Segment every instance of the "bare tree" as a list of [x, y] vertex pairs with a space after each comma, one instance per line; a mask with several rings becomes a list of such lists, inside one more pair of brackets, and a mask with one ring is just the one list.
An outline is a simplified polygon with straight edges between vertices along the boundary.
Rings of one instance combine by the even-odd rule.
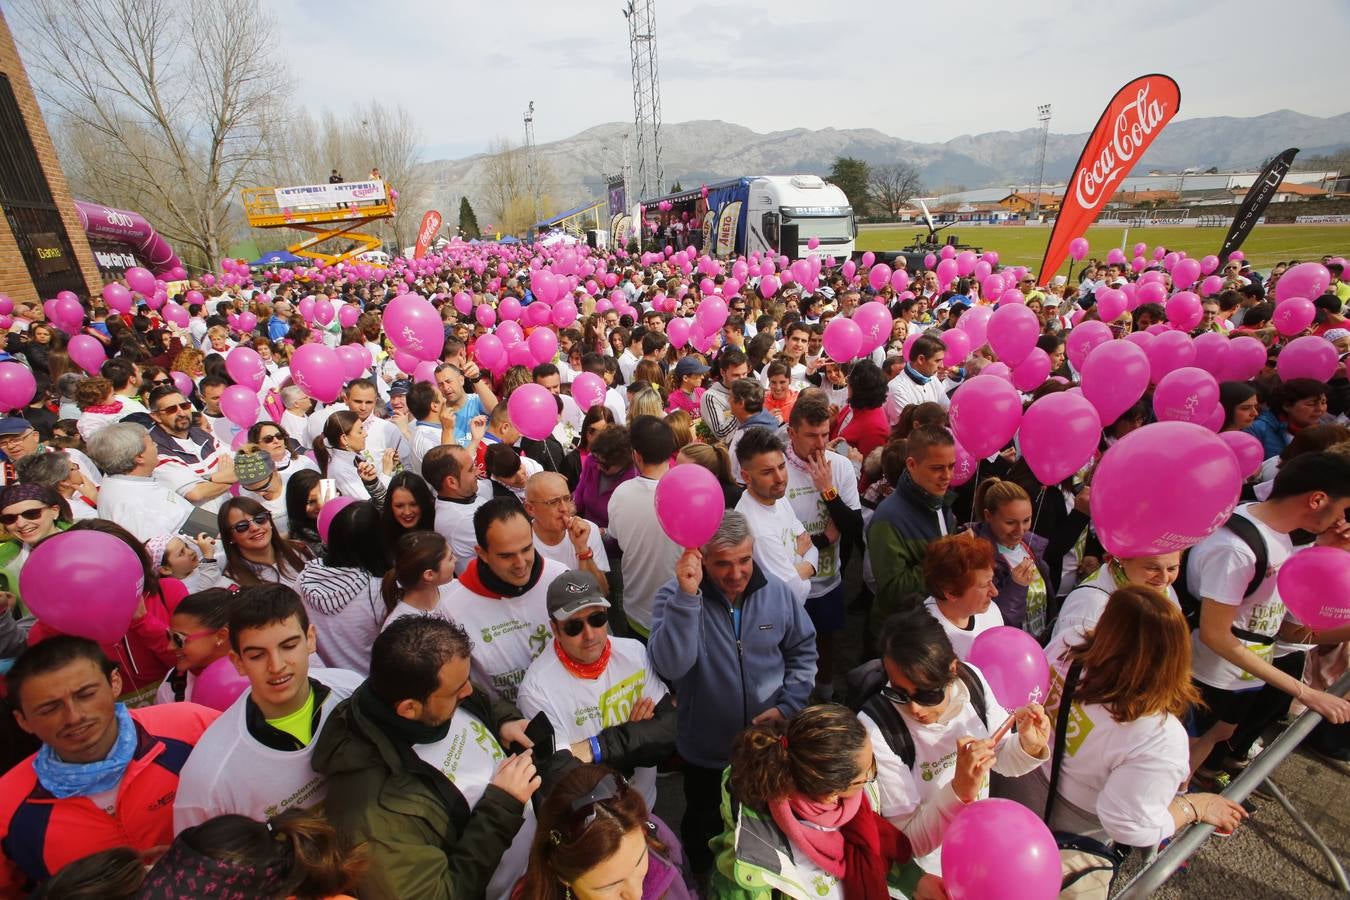
[[905, 203], [922, 192], [922, 187], [918, 170], [904, 161], [881, 165], [875, 165], [870, 168], [868, 184], [868, 194], [870, 200], [881, 214], [891, 218], [897, 217]]
[[73, 168], [98, 200], [131, 205], [152, 219], [165, 235], [210, 267], [216, 265], [238, 221], [236, 207], [240, 189], [264, 160], [264, 136], [277, 117], [279, 100], [286, 96], [287, 77], [274, 52], [273, 21], [258, 0], [28, 0], [19, 9], [25, 53], [42, 96], [60, 120], [68, 147], [78, 158]]
[[408, 111], [401, 106], [391, 107], [372, 102], [352, 114], [345, 146], [352, 147], [366, 162], [358, 164], [358, 177], [364, 177], [371, 167], [378, 167], [384, 180], [399, 192], [393, 229], [396, 246], [403, 249], [406, 237], [409, 242], [427, 208], [430, 183], [418, 159], [421, 134]]

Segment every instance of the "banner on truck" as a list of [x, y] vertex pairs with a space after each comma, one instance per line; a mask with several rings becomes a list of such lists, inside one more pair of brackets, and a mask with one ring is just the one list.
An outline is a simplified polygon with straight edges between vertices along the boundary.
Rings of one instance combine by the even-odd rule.
[[1083, 235], [1098, 213], [1131, 169], [1179, 109], [1179, 87], [1172, 78], [1160, 74], [1150, 74], [1131, 81], [1114, 95], [1093, 130], [1074, 168], [1038, 274], [1038, 284], [1046, 285], [1067, 256], [1070, 242]]
[[304, 185], [275, 188], [276, 204], [283, 209], [302, 207], [327, 206], [335, 207], [343, 203], [354, 203], [381, 200], [386, 198], [384, 183], [379, 181], [365, 181], [330, 184]]
[[1269, 162], [1257, 180], [1249, 189], [1232, 222], [1218, 255], [1220, 268], [1224, 265], [1230, 255], [1237, 250], [1256, 225], [1288, 172], [1299, 148], [1288, 148]]
[[716, 256], [725, 256], [734, 254], [737, 238], [737, 230], [743, 201], [733, 201], [724, 205], [717, 213], [716, 238]]

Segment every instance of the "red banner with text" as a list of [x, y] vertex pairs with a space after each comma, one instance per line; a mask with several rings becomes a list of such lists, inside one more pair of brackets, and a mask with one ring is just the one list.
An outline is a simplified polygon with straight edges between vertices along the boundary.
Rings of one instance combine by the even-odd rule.
[[1073, 171], [1038, 274], [1039, 285], [1046, 285], [1067, 256], [1069, 243], [1083, 234], [1132, 168], [1179, 109], [1180, 89], [1172, 78], [1159, 74], [1150, 74], [1131, 81], [1115, 94], [1093, 130]]
[[413, 257], [419, 259], [423, 258], [440, 229], [442, 222], [441, 214], [434, 210], [430, 210], [424, 216], [419, 229]]

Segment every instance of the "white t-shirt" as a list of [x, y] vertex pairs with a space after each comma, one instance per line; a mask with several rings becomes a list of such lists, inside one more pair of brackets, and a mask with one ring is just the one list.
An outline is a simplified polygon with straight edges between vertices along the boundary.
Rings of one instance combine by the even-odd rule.
[[[529, 666], [515, 703], [527, 718], [544, 711], [553, 726], [558, 750], [598, 734], [601, 730], [627, 722], [634, 705], [647, 697], [658, 703], [669, 691], [651, 667], [644, 645], [634, 639], [611, 638], [611, 659], [602, 675], [594, 680], [580, 678], [567, 671], [556, 652], [544, 652]], [[635, 770], [631, 783], [642, 793], [651, 809], [656, 800], [656, 770], [650, 766]]]
[[[1110, 596], [1119, 587], [1109, 565], [1103, 565], [1090, 577], [1068, 594], [1057, 618], [1051, 636], [1052, 641], [1062, 637], [1074, 644], [1081, 642], [1082, 637], [1096, 625], [1105, 609]], [[1179, 602], [1174, 589], [1169, 585], [1165, 593], [1171, 601], [1179, 606]]]
[[[1279, 569], [1294, 551], [1290, 537], [1274, 531], [1251, 514], [1249, 504], [1236, 508], [1235, 513], [1255, 523], [1265, 542], [1269, 560], [1266, 576], [1252, 597], [1243, 597], [1254, 574], [1255, 554], [1239, 537], [1227, 528], [1220, 528], [1191, 549], [1186, 560], [1188, 581], [1195, 595], [1239, 608], [1233, 626], [1255, 633], [1274, 636], [1285, 618], [1285, 607], [1278, 594], [1277, 579]], [[1262, 681], [1220, 657], [1201, 642], [1198, 629], [1193, 635], [1192, 675], [1198, 680], [1217, 689], [1235, 691], [1259, 687]], [[1258, 656], [1269, 661], [1274, 654], [1274, 644], [1244, 642]]]
[[608, 508], [608, 533], [616, 539], [622, 551], [621, 566], [624, 600], [623, 607], [625, 616], [645, 634], [651, 628], [654, 597], [658, 589], [673, 577], [675, 565], [683, 550], [666, 535], [654, 513], [656, 480], [639, 475], [617, 486], [611, 495]]
[[[326, 780], [312, 770], [310, 762], [315, 740], [302, 750], [276, 750], [261, 743], [249, 733], [246, 723], [246, 710], [250, 693], [246, 691], [201, 735], [181, 771], [174, 806], [174, 834], [222, 814], [238, 814], [262, 821], [291, 808], [310, 808], [324, 800]], [[308, 674], [329, 689], [312, 736], [316, 739], [333, 708], [363, 683], [361, 675], [338, 669], [316, 669]]]
[[958, 627], [943, 615], [934, 597], [925, 598], [924, 606], [929, 612], [942, 626], [948, 637], [957, 656], [963, 661], [967, 659], [971, 646], [976, 638], [984, 631], [1004, 624], [1000, 609], [996, 604], [990, 603], [989, 608], [982, 613], [972, 614], [969, 628]]
[[[434, 743], [413, 745], [412, 749], [424, 762], [440, 770], [462, 795], [471, 809], [478, 803], [506, 754], [490, 728], [459, 707], [453, 714], [446, 737]], [[532, 804], [526, 803], [523, 810], [523, 823], [497, 866], [484, 895], [489, 898], [509, 898], [516, 882], [524, 875], [536, 829], [536, 821]]]
[[818, 565], [818, 550], [812, 545], [804, 555], [797, 552], [797, 536], [806, 530], [794, 513], [786, 498], [780, 498], [770, 506], [766, 506], [746, 490], [734, 508], [744, 514], [755, 537], [753, 548], [754, 560], [764, 571], [773, 575], [786, 584], [799, 603], [804, 603], [812, 586], [811, 580], [802, 578], [794, 566], [800, 561]]
[[138, 540], [145, 541], [159, 534], [176, 534], [195, 509], [191, 502], [153, 478], [128, 475], [113, 475], [105, 477], [99, 491], [97, 507], [99, 517], [113, 521], [130, 531]]
[[[793, 451], [789, 443], [786, 450], [788, 482], [786, 498], [795, 516], [809, 533], [816, 534], [823, 532], [829, 520], [828, 507], [816, 489], [805, 463]], [[861, 511], [857, 476], [850, 461], [838, 453], [826, 451], [824, 455], [830, 466], [834, 486], [843, 502], [851, 509]], [[835, 589], [842, 581], [839, 564], [839, 541], [823, 549], [819, 549], [816, 575], [811, 579], [808, 597], [820, 597]]]
[[[561, 563], [571, 570], [580, 568], [575, 548], [570, 537], [565, 534], [562, 540], [556, 545], [547, 545], [536, 531], [534, 535], [534, 544], [537, 552], [547, 558]], [[610, 565], [600, 532], [600, 527], [592, 522], [590, 533], [587, 540], [587, 547], [594, 555], [593, 561], [598, 569], [603, 572], [610, 572]]]
[[486, 502], [482, 496], [476, 494], [466, 502], [461, 502], [437, 498], [435, 502], [435, 520], [434, 529], [447, 540], [455, 560], [455, 573], [460, 576], [471, 560], [475, 559], [477, 542], [473, 525], [474, 514], [478, 508]]
[[420, 474], [423, 460], [426, 454], [436, 447], [442, 444], [442, 427], [439, 421], [433, 422], [426, 422], [418, 420], [412, 424], [412, 439], [410, 443], [408, 458], [404, 463], [408, 468]]
[[410, 616], [430, 616], [454, 622], [454, 617], [446, 603], [449, 592], [449, 585], [443, 585], [438, 588], [439, 600], [435, 607], [429, 611], [413, 606], [402, 600], [398, 602], [385, 619], [380, 630], [385, 630], [398, 619]]
[[520, 683], [533, 660], [546, 650], [551, 634], [547, 609], [547, 589], [552, 580], [567, 571], [562, 564], [545, 559], [540, 580], [534, 587], [519, 597], [488, 597], [471, 590], [462, 580], [452, 583], [443, 602], [456, 621], [467, 630], [475, 645], [471, 660], [472, 680], [495, 699], [515, 700]]
[[279, 424], [288, 436], [300, 443], [307, 449], [312, 446], [312, 442], [306, 442], [306, 422], [305, 418], [287, 409], [282, 414]]

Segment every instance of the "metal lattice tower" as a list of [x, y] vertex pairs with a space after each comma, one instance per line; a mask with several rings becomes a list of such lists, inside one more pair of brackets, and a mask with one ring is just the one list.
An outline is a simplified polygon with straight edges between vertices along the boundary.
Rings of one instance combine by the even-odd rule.
[[525, 147], [527, 171], [527, 187], [532, 201], [533, 215], [532, 225], [539, 221], [539, 182], [536, 161], [534, 127], [533, 121], [534, 113], [534, 104], [531, 99], [523, 118], [525, 133]]
[[1039, 220], [1041, 208], [1041, 194], [1043, 189], [1045, 161], [1048, 141], [1048, 133], [1051, 116], [1051, 104], [1044, 104], [1037, 107], [1038, 120], [1042, 123], [1042, 140], [1039, 157], [1038, 180], [1034, 206], [1033, 221]]
[[634, 101], [636, 146], [636, 170], [633, 182], [634, 194], [629, 194], [629, 204], [663, 192], [663, 174], [660, 155], [660, 95], [655, 23], [655, 0], [629, 0], [622, 11], [628, 22], [632, 63], [632, 81]]

